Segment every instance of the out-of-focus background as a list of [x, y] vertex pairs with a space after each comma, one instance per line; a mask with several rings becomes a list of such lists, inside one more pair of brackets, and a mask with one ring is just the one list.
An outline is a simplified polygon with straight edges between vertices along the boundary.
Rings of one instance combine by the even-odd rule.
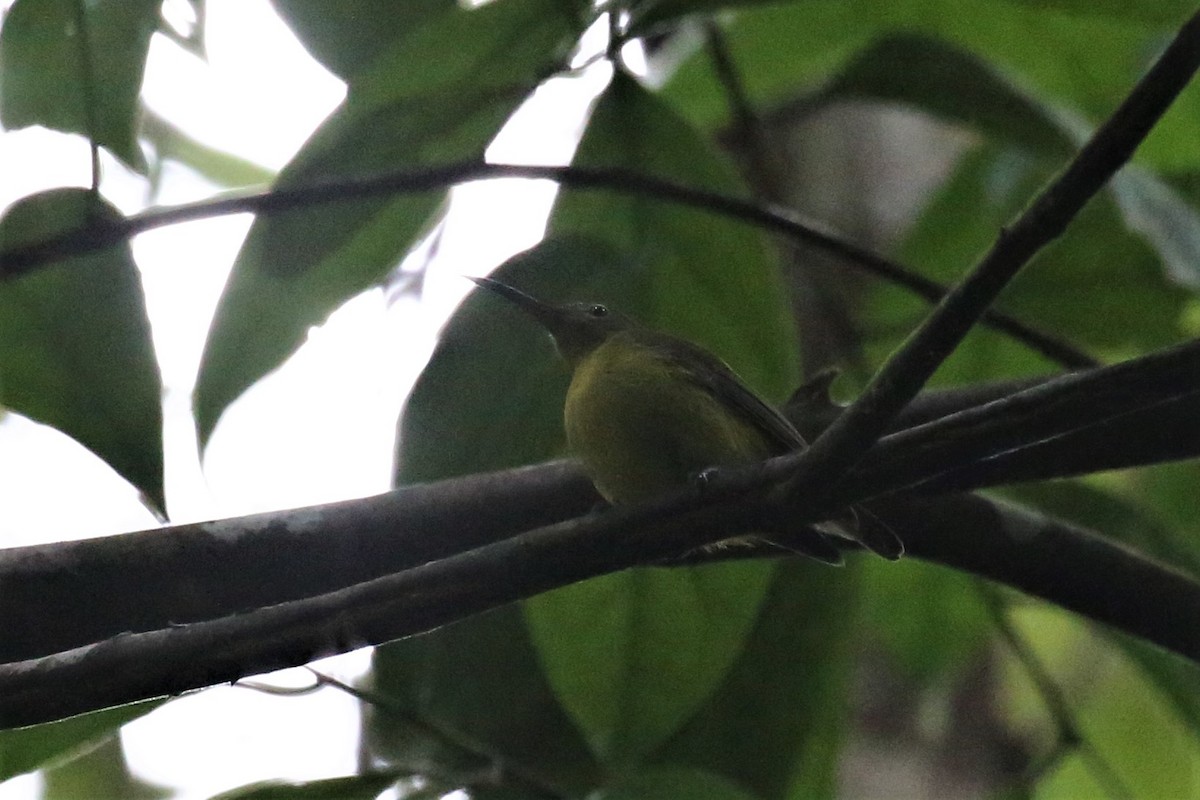
[[[608, 17], [576, 31], [552, 78], [513, 68], [512, 85], [538, 89], [491, 121], [490, 161], [568, 164], [597, 105], [618, 120], [595, 151], [619, 159], [624, 138], [678, 142], [682, 161], [697, 147], [762, 201], [786, 205], [944, 280], [953, 280], [1064, 157], [1063, 141], [1103, 119], [1184, 17], [1187, 4], [1131, 3], [1128, 7], [979, 1], [970, 3], [865, 4], [856, 12], [831, 3], [631, 3], [618, 22], [645, 35], [621, 48], [624, 67], [641, 79], [645, 98], [612, 100]], [[1156, 669], [1062, 610], [1009, 598], [1001, 613], [1067, 699], [1065, 718], [1014, 652], [970, 578], [926, 565], [861, 563], [836, 576], [829, 607], [806, 606], [814, 626], [811, 700], [793, 700], [808, 729], [789, 779], [775, 752], [778, 792], [723, 777], [600, 788], [593, 797], [649, 797], [661, 785], [687, 786], [687, 797], [846, 797], [1121, 796], [1200, 797], [1200, 707], [1188, 667]], [[397, 415], [469, 281], [542, 238], [556, 193], [550, 183], [507, 180], [458, 186], [391, 264], [392, 274], [331, 305], [293, 353], [223, 408], [201, 458], [192, 399], [213, 314], [252, 221], [243, 214], [162, 227], [132, 240], [162, 381], [166, 508], [175, 523], [372, 495], [391, 486]], [[387, 84], [322, 37], [320, 3], [247, 0], [166, 0], [160, 31], [149, 38], [137, 131], [146, 166], [138, 170], [102, 149], [100, 192], [124, 215], [269, 184], [346, 100], [346, 76], [380, 92]], [[311, 781], [396, 766], [404, 735], [361, 713], [359, 699], [334, 687], [293, 695], [264, 690], [309, 686], [311, 674], [295, 670], [181, 697], [121, 727], [117, 737], [92, 736], [31, 773], [0, 774], [0, 797], [174, 796], [199, 799], [263, 780]], [[1200, 265], [1186, 259], [1200, 250], [1200, 95], [1193, 86], [1142, 150], [1141, 218], [1120, 193], [1097, 200], [1067, 238], [1008, 295], [1008, 307], [1111, 361], [1132, 356], [1200, 331]], [[817, 251], [755, 239], [771, 277], [738, 278], [738, 262], [701, 268], [731, 287], [770, 286], [768, 330], [796, 338], [754, 367], [768, 386], [794, 385], [797, 350], [807, 372], [833, 364], [846, 371], [836, 391], [850, 395], [926, 309], [894, 288], [871, 284]], [[155, 527], [157, 521], [118, 472], [58, 430], [0, 407], [0, 546], [9, 547]], [[1028, 488], [1018, 498], [1091, 525], [1160, 532], [1195, 559], [1200, 535], [1188, 503], [1195, 467], [1177, 466]], [[14, 125], [0, 134], [0, 210], [36, 192], [91, 183], [90, 146], [79, 134]], [[498, 0], [477, 11], [435, 0], [410, 8], [416, 62], [394, 80], [419, 82], [457, 42], [472, 48], [477, 31], [450, 16], [529, 6], [529, 27], [556, 13], [546, 3]], [[979, 334], [939, 375], [944, 384], [1046, 372], [1055, 365], [994, 334]], [[600, 763], [621, 748], [592, 729], [586, 700], [571, 700], [553, 670], [566, 656], [535, 640], [555, 696]], [[663, 766], [696, 734], [680, 719], [620, 757]], [[462, 778], [432, 756], [434, 768], [387, 792], [450, 793]], [[365, 649], [314, 665], [349, 684], [365, 680], [373, 656]], [[73, 0], [3, 2], [6, 26], [24, 6], [55, 19], [75, 13]], [[526, 29], [514, 23], [515, 37], [489, 44], [497, 72], [522, 59]], [[687, 233], [655, 210], [638, 243]], [[390, 4], [357, 0], [341, 24], [362, 35], [347, 19], [388, 16]], [[0, 70], [9, 69], [27, 42], [8, 29]], [[529, 767], [495, 745], [496, 774]], [[578, 202], [573, 219], [619, 212]], [[631, 166], [671, 172], [670, 155]], [[463, 73], [486, 85], [483, 55]], [[591, 3], [574, 3], [570, 13], [589, 19]], [[709, 180], [707, 164], [679, 182]], [[712, 713], [699, 691], [692, 714]], [[78, 0], [94, 11], [118, 0]], [[488, 733], [456, 732], [489, 746]]]

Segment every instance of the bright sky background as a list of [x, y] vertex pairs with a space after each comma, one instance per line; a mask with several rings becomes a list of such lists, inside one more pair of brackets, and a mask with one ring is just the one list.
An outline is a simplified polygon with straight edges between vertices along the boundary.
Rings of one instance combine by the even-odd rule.
[[[209, 321], [235, 254], [250, 223], [248, 214], [179, 225], [140, 235], [132, 245], [146, 288], [154, 338], [163, 374], [168, 506], [174, 522], [196, 521], [367, 495], [388, 488], [394, 424], [399, 405], [435, 342], [437, 327], [470, 286], [460, 275], [486, 273], [509, 255], [540, 239], [554, 189], [547, 183], [500, 181], [458, 188], [422, 301], [404, 297], [391, 304], [380, 290], [353, 299], [312, 335], [298, 354], [229, 409], [216, 431], [201, 469], [190, 416], [190, 396]], [[143, 97], [151, 108], [199, 140], [277, 170], [344, 96], [344, 86], [309, 57], [265, 0], [208, 0], [207, 64], [157, 35], [152, 42]], [[183, 790], [179, 797], [200, 798], [259, 779], [301, 780], [350, 774], [355, 770], [358, 719], [356, 703], [333, 689], [302, 698], [278, 698], [240, 688], [218, 687], [175, 701], [124, 728], [124, 741], [133, 768], [142, 778]], [[93, 455], [53, 430], [9, 413], [0, 424], [0, 546], [10, 546], [143, 529], [156, 525], [129, 487]], [[588, 102], [608, 78], [603, 67], [544, 88], [488, 152], [493, 161], [565, 163], [573, 149]], [[59, 186], [86, 186], [90, 180], [88, 147], [82, 139], [39, 129], [0, 133], [0, 209], [29, 193]], [[144, 182], [106, 156], [102, 191], [125, 212], [201, 199], [216, 188], [182, 166], [168, 165], [158, 195], [148, 198]], [[321, 663], [326, 671], [348, 679], [364, 670], [369, 652], [365, 650]], [[0, 800], [35, 796], [40, 779], [28, 775], [0, 785]], [[297, 670], [261, 679], [273, 683], [305, 684], [308, 674]]]

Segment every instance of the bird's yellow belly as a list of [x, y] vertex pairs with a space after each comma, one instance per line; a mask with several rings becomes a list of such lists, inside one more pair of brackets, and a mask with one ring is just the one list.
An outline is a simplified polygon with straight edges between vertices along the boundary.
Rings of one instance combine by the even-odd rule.
[[682, 367], [614, 337], [583, 360], [576, 368], [563, 411], [567, 441], [600, 492], [609, 502], [622, 503], [641, 501], [680, 486], [699, 471], [709, 467], [752, 463], [773, 454], [763, 434], [725, 407], [707, 390], [688, 379]]

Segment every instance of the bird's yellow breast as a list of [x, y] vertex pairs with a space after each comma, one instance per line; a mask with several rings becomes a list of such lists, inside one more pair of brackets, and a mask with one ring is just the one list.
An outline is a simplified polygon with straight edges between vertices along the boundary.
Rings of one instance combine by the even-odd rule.
[[637, 502], [684, 484], [694, 473], [709, 467], [751, 463], [773, 455], [772, 447], [761, 431], [688, 376], [688, 365], [672, 359], [660, 350], [640, 343], [633, 332], [620, 332], [612, 337], [577, 363], [564, 405], [564, 421], [568, 443], [601, 493], [609, 502]]

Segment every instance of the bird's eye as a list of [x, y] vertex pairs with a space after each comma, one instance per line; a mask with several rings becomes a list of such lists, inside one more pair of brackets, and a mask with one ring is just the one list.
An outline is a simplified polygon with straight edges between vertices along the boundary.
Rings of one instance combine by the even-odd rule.
[[590, 307], [588, 311], [591, 316], [595, 318], [601, 318], [607, 316], [609, 310], [603, 305], [597, 304]]

